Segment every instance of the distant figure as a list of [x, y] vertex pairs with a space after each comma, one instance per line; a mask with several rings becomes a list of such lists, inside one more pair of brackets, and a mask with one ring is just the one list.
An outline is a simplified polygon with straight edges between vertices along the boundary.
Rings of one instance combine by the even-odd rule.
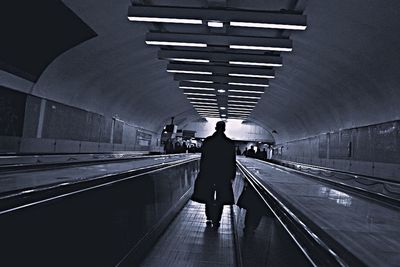
[[230, 205], [234, 204], [234, 199], [232, 187], [232, 183], [236, 174], [236, 162], [235, 147], [233, 141], [224, 135], [225, 127], [225, 122], [219, 121], [216, 125], [216, 131], [213, 135], [206, 138], [203, 144], [200, 165], [200, 172], [195, 182], [194, 191], [191, 199], [194, 201], [206, 204], [206, 208], [207, 226], [219, 227], [224, 205]]
[[246, 146], [242, 154], [243, 156], [247, 156], [247, 148]]
[[181, 146], [180, 142], [176, 142], [175, 144], [174, 153], [181, 153]]
[[254, 158], [256, 155], [254, 148], [254, 146], [251, 146], [251, 148], [247, 150], [246, 156], [249, 157], [250, 157]]
[[174, 151], [173, 144], [171, 140], [172, 139], [168, 139], [165, 143], [164, 148], [166, 154], [172, 154]]
[[236, 152], [236, 155], [241, 155], [241, 151], [238, 145]]
[[263, 155], [263, 154], [260, 148], [258, 147], [257, 146], [257, 151], [255, 155], [256, 158], [258, 159], [262, 159]]

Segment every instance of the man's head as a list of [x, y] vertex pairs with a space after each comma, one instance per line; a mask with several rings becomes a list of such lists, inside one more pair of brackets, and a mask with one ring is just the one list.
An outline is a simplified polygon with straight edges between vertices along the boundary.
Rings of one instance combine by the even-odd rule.
[[225, 122], [223, 121], [218, 121], [216, 124], [215, 130], [218, 132], [219, 132], [223, 133], [225, 130]]

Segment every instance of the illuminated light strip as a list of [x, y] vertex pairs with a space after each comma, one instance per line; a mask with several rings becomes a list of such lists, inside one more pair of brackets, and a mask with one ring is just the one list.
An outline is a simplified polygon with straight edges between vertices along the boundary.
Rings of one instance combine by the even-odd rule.
[[228, 103], [228, 107], [246, 107], [253, 108], [256, 106], [254, 105], [246, 105], [232, 104]]
[[301, 25], [280, 24], [270, 23], [261, 23], [247, 22], [231, 21], [230, 24], [230, 26], [239, 27], [244, 27], [263, 28], [276, 29], [295, 30], [305, 30], [307, 26]]
[[[258, 102], [251, 101], [237, 100], [228, 100], [228, 104], [233, 103], [241, 103], [254, 104], [254, 105], [258, 103]], [[230, 105], [234, 105], [236, 104], [232, 104]]]
[[187, 89], [200, 90], [215, 91], [215, 90], [214, 88], [210, 88], [196, 87], [180, 86], [179, 88], [183, 89]]
[[[200, 102], [192, 101], [189, 103], [196, 104], [212, 105], [217, 105], [217, 103], [207, 102]], [[187, 98], [190, 100], [199, 100], [214, 101], [216, 102], [218, 100], [214, 99], [210, 99], [196, 98]]]
[[262, 94], [265, 92], [263, 91], [254, 91], [244, 90], [228, 89], [228, 92], [234, 92], [247, 93], [251, 93]]
[[209, 81], [199, 80], [188, 80], [189, 82], [202, 83], [213, 83], [213, 81]]
[[203, 43], [196, 43], [180, 42], [162, 41], [147, 41], [147, 40], [145, 41], [147, 45], [157, 45], [174, 46], [179, 46], [196, 47], [207, 47], [207, 44]]
[[215, 27], [219, 28], [223, 27], [223, 22], [217, 21], [208, 21], [207, 24], [209, 27]]
[[167, 72], [174, 73], [180, 73], [193, 74], [197, 74], [212, 75], [212, 72], [197, 71], [193, 71], [179, 70], [167, 70]]
[[242, 96], [232, 95], [228, 95], [228, 97], [235, 98], [239, 98], [254, 99], [261, 99], [261, 97], [246, 96]]
[[229, 45], [229, 48], [234, 49], [254, 50], [259, 50], [276, 51], [288, 52], [292, 51], [292, 48], [282, 47], [277, 47], [259, 46], [241, 45]]
[[280, 67], [284, 65], [281, 64], [273, 63], [268, 63], [254, 62], [250, 62], [234, 61], [229, 61], [229, 64], [236, 65], [243, 65], [260, 66], [276, 67]]
[[253, 111], [228, 111], [228, 114], [249, 114]]
[[185, 95], [189, 95], [202, 96], [217, 96], [214, 94], [199, 93], [185, 92], [184, 92]]
[[269, 87], [269, 85], [267, 84], [260, 84], [246, 83], [230, 82], [228, 82], [229, 85], [233, 85], [246, 86], [261, 87]]
[[188, 62], [203, 63], [209, 63], [210, 61], [211, 60], [203, 59], [196, 59], [180, 58], [169, 58], [169, 60], [183, 62]]
[[230, 76], [237, 77], [242, 77], [259, 78], [275, 78], [275, 76], [271, 75], [264, 75], [248, 74], [232, 73], [227, 74]]
[[249, 108], [237, 107], [228, 107], [228, 110], [234, 110], [232, 111], [239, 110], [249, 111], [253, 110], [253, 108]]
[[202, 106], [195, 106], [194, 104], [194, 108], [197, 110], [207, 110], [218, 111], [216, 112], [220, 111], [218, 109], [218, 107], [214, 106], [208, 106], [210, 107]]
[[144, 17], [132, 16], [128, 16], [128, 20], [132, 21], [143, 22], [147, 22], [166, 23], [171, 23], [190, 24], [202, 24], [202, 20], [196, 19], [185, 19], [173, 18], [169, 18], [149, 17]]

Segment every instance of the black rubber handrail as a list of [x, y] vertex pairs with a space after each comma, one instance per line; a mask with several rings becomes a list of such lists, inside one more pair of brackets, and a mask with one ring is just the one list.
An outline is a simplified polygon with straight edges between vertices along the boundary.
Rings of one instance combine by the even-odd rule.
[[[182, 154], [154, 155], [135, 155], [131, 157], [112, 158], [92, 159], [80, 161], [79, 160], [75, 161], [70, 161], [47, 163], [36, 163], [6, 164], [0, 165], [0, 173], [4, 172], [19, 171], [26, 171], [39, 169], [41, 170], [54, 169], [72, 166], [77, 166], [77, 165], [81, 166], [90, 165], [97, 163], [102, 164], [100, 163], [119, 162], [128, 161], [140, 159], [162, 157], [171, 157], [181, 155], [186, 155], [181, 153]], [[72, 155], [77, 155], [76, 153]], [[112, 155], [114, 154], [109, 154]]]
[[118, 173], [105, 175], [85, 180], [76, 180], [68, 183], [64, 182], [30, 189], [26, 189], [13, 192], [10, 192], [0, 195], [0, 215], [1, 215], [32, 206], [84, 192], [107, 186], [132, 179], [141, 176], [152, 173], [157, 172], [184, 164], [200, 160], [200, 158], [191, 158], [165, 163], [161, 163], [159, 164]]
[[283, 227], [305, 256], [313, 266], [366, 266], [362, 262], [351, 253], [343, 247], [335, 240], [327, 234], [319, 227], [300, 212], [296, 210], [287, 203], [282, 200], [277, 193], [270, 188], [261, 183], [244, 165], [237, 161], [237, 165], [247, 181], [255, 190]]
[[332, 172], [339, 173], [347, 175], [352, 176], [355, 178], [362, 178], [364, 179], [382, 183], [392, 184], [398, 186], [400, 186], [400, 182], [391, 179], [381, 178], [373, 176], [362, 174], [358, 174], [353, 172], [336, 169], [320, 166], [310, 164], [295, 162], [293, 161], [283, 160], [274, 159], [270, 161], [279, 165], [281, 164], [298, 165], [316, 169], [329, 171]]
[[[400, 198], [396, 198], [382, 193], [377, 192], [361, 187], [342, 182], [324, 177], [314, 174], [303, 171], [276, 163], [264, 161], [263, 160], [255, 159], [261, 162], [267, 164], [283, 169], [287, 171], [294, 172], [320, 181], [343, 189], [349, 191], [358, 195], [380, 203], [386, 205], [396, 208], [400, 208]], [[381, 183], [384, 184], [384, 182]], [[400, 194], [395, 194], [398, 195]]]

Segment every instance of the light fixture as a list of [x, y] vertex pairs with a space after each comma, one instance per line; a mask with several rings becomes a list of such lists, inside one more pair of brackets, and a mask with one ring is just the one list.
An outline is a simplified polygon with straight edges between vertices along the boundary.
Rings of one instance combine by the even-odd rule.
[[253, 108], [256, 106], [254, 105], [247, 105], [233, 104], [228, 103], [228, 106], [231, 107], [249, 107]]
[[248, 83], [244, 83], [232, 82], [228, 82], [229, 85], [247, 86], [260, 87], [269, 87], [269, 85], [267, 84], [262, 84]]
[[223, 27], [223, 22], [219, 21], [208, 21], [207, 24], [209, 27], [215, 27], [219, 28]]
[[199, 74], [208, 75], [212, 75], [212, 72], [197, 71], [193, 71], [179, 70], [172, 70], [168, 69], [167, 72], [174, 73], [178, 73], [193, 74]]
[[233, 107], [228, 107], [228, 111], [250, 111], [254, 109], [252, 108], [247, 108]]
[[261, 99], [261, 97], [249, 96], [232, 95], [228, 95], [228, 97], [235, 98], [239, 98], [254, 99]]
[[282, 65], [283, 64], [271, 63], [267, 63], [255, 62], [251, 62], [235, 61], [229, 61], [229, 64], [236, 65], [242, 65], [259, 66], [276, 67], [281, 67]]
[[247, 93], [253, 93], [262, 94], [265, 92], [263, 91], [256, 91], [244, 90], [228, 89], [228, 92], [232, 92]]
[[226, 107], [220, 107], [221, 110], [226, 110]]
[[186, 62], [203, 63], [208, 63], [211, 61], [207, 59], [199, 59], [183, 58], [168, 58], [173, 61]]
[[[189, 100], [196, 100], [211, 101], [215, 101], [215, 102], [218, 100], [211, 98], [200, 98], [192, 97], [188, 97]], [[204, 103], [204, 102], [190, 102], [193, 103]], [[208, 102], [205, 102], [205, 104], [206, 103]], [[211, 104], [213, 103], [208, 103]]]
[[226, 114], [221, 114], [221, 117], [226, 117]]
[[153, 45], [170, 46], [178, 46], [195, 47], [207, 47], [207, 44], [203, 43], [197, 43], [181, 42], [163, 41], [149, 41], [147, 40], [145, 41], [147, 45]]
[[[217, 103], [211, 102], [204, 102], [190, 101], [191, 104], [195, 104], [210, 105], [217, 105]], [[218, 100], [214, 99], [208, 99], [198, 98], [193, 99], [196, 100], [200, 100], [215, 101], [215, 102]], [[187, 99], [191, 100], [194, 98], [189, 98]]]
[[213, 81], [198, 80], [188, 80], [189, 82], [204, 83], [213, 83]]
[[257, 78], [275, 78], [275, 76], [271, 75], [265, 75], [249, 74], [233, 73], [229, 73], [228, 76], [236, 77], [240, 77]]
[[128, 16], [128, 20], [138, 22], [144, 22], [163, 23], [170, 23], [189, 24], [202, 24], [202, 20], [198, 19], [190, 19], [170, 18], [150, 17], [130, 16]]
[[243, 27], [262, 28], [276, 29], [289, 30], [305, 30], [307, 26], [305, 25], [291, 25], [287, 24], [267, 23], [263, 23], [245, 22], [235, 21], [231, 21], [230, 24], [230, 26], [239, 27]]
[[189, 89], [198, 90], [202, 90], [215, 91], [215, 89], [213, 88], [195, 87], [185, 86], [181, 86], [178, 88], [183, 89]]
[[[257, 102], [252, 101], [236, 100], [228, 100], [228, 104], [231, 103], [240, 103], [253, 104], [257, 104]], [[233, 105], [237, 105], [235, 104], [230, 104]]]
[[292, 48], [290, 47], [277, 47], [261, 46], [243, 45], [229, 45], [229, 48], [234, 49], [251, 50], [258, 50], [271, 51], [275, 51], [288, 52], [292, 51]]
[[217, 92], [220, 93], [225, 93], [227, 91], [223, 89], [218, 89]]
[[183, 93], [187, 95], [203, 96], [217, 96], [214, 94], [200, 93], [185, 92]]

